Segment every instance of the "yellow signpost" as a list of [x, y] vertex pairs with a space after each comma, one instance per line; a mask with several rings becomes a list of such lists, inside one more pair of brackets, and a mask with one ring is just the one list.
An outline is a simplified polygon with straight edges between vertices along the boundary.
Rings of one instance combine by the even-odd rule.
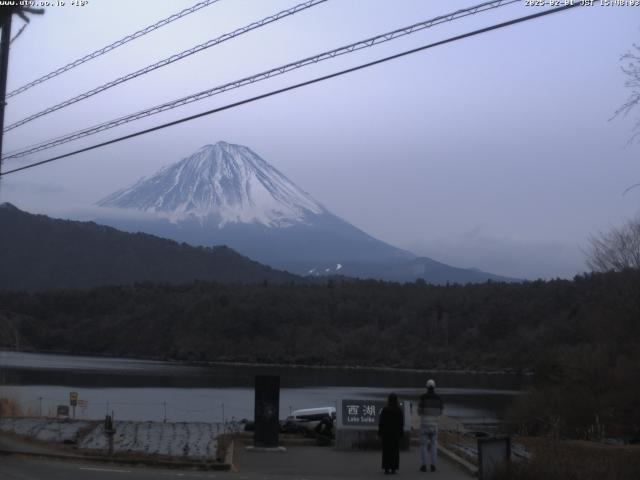
[[73, 413], [73, 419], [75, 419], [75, 412], [76, 406], [78, 402], [78, 393], [76, 392], [70, 392], [69, 397], [69, 402], [71, 407], [72, 405]]

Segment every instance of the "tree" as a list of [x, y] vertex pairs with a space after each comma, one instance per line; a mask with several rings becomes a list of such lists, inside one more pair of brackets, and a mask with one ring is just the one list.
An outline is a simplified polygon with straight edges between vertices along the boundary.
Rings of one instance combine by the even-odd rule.
[[631, 268], [634, 269], [640, 269], [640, 215], [634, 219], [629, 221], [621, 227], [615, 228], [608, 232], [598, 234], [590, 237], [589, 242], [589, 249], [587, 252], [587, 264], [592, 270], [601, 272], [610, 271], [619, 271]]
[[[633, 48], [621, 57], [621, 62], [623, 62], [621, 69], [626, 78], [625, 85], [630, 91], [628, 98], [615, 112], [613, 118], [620, 115], [625, 116], [629, 114], [632, 110], [640, 104], [640, 45], [633, 44]], [[637, 119], [633, 129], [634, 132], [630, 140], [630, 143], [640, 137], [640, 117]]]

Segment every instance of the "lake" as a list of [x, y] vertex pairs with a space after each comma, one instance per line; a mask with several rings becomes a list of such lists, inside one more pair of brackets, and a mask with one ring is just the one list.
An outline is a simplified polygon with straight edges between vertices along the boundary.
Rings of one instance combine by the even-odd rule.
[[79, 399], [86, 401], [86, 408], [76, 408], [76, 418], [101, 419], [108, 410], [119, 420], [180, 421], [204, 421], [215, 422], [253, 417], [254, 400], [253, 385], [255, 374], [281, 375], [280, 418], [284, 419], [294, 409], [335, 405], [338, 398], [384, 398], [393, 390], [402, 399], [416, 401], [428, 378], [434, 378], [445, 403], [445, 414], [465, 422], [479, 423], [499, 421], [517, 396], [523, 393], [530, 382], [529, 377], [519, 375], [405, 371], [401, 370], [237, 365], [197, 366], [158, 361], [13, 352], [0, 352], [0, 390], [3, 395], [14, 398], [28, 415], [55, 414], [56, 405], [68, 405], [70, 391], [78, 392]]

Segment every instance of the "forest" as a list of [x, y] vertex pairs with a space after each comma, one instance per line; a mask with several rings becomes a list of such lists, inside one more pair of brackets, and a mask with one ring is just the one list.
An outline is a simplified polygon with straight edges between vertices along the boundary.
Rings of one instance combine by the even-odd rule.
[[640, 271], [632, 270], [616, 273], [596, 273], [564, 280], [436, 286], [420, 281], [402, 284], [373, 281], [328, 280], [325, 284], [282, 283], [236, 284], [197, 281], [180, 285], [152, 283], [79, 289], [63, 289], [32, 293], [0, 290], [0, 314], [4, 322], [19, 332], [22, 349], [62, 351], [71, 353], [128, 356], [197, 361], [225, 361], [463, 369], [496, 369], [529, 370], [535, 367], [543, 353], [586, 346], [614, 346], [620, 353], [636, 351], [640, 334]]
[[[541, 412], [567, 408], [570, 420], [566, 427], [576, 434], [599, 411], [599, 421], [616, 417], [617, 425], [640, 426], [640, 351], [640, 270], [628, 270], [620, 272], [594, 273], [567, 280], [435, 286], [421, 281], [403, 284], [374, 281], [351, 281], [332, 279], [321, 285], [295, 283], [225, 284], [199, 281], [181, 285], [149, 283], [78, 290], [52, 290], [41, 292], [0, 291], [0, 347], [26, 350], [208, 362], [214, 361], [322, 365], [375, 366], [430, 369], [500, 370], [514, 372], [535, 372], [537, 393], [529, 398], [536, 403], [534, 416], [539, 419]], [[521, 423], [532, 431], [550, 429], [553, 422], [541, 422]], [[575, 403], [589, 407], [581, 414]], [[519, 418], [529, 415], [523, 406]]]

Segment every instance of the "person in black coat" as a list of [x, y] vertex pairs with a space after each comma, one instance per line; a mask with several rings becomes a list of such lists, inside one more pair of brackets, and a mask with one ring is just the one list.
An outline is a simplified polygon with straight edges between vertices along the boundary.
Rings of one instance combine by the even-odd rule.
[[398, 399], [396, 393], [391, 393], [388, 398], [388, 403], [382, 410], [380, 414], [378, 433], [382, 438], [382, 467], [386, 474], [395, 473], [399, 468], [399, 454], [400, 440], [403, 436], [404, 420], [404, 415], [402, 410], [399, 405]]

